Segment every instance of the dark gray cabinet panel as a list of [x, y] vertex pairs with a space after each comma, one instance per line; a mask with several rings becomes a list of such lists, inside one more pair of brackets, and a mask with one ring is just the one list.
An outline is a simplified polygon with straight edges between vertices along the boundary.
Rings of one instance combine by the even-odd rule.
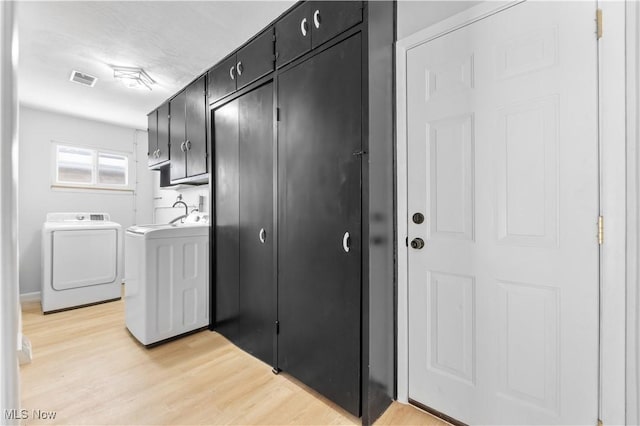
[[362, 2], [358, 1], [313, 1], [309, 3], [310, 10], [312, 33], [312, 48], [315, 48], [362, 21]]
[[208, 73], [209, 98], [210, 102], [214, 102], [235, 91], [236, 89], [236, 55], [235, 53], [212, 68]]
[[200, 175], [207, 172], [206, 114], [207, 106], [205, 88], [205, 77], [203, 76], [188, 86], [186, 90], [186, 140], [185, 144], [186, 158], [186, 176], [190, 177]]
[[169, 103], [165, 103], [158, 108], [157, 113], [157, 146], [158, 154], [157, 163], [164, 163], [170, 159], [169, 154]]
[[215, 110], [213, 116], [216, 174], [215, 178], [216, 222], [215, 250], [216, 304], [215, 329], [245, 350], [269, 364], [273, 364], [276, 307], [274, 278], [273, 179], [273, 84], [269, 83]]
[[148, 166], [153, 166], [158, 163], [157, 155], [158, 129], [158, 111], [156, 110], [149, 114], [148, 115]]
[[270, 29], [261, 34], [248, 44], [237, 52], [236, 58], [237, 60], [236, 68], [237, 76], [236, 80], [237, 86], [237, 90], [274, 70], [274, 38], [273, 29]]
[[207, 173], [207, 138], [206, 117], [207, 105], [205, 89], [205, 79], [203, 75], [170, 101], [170, 123], [169, 130], [171, 165], [170, 179], [172, 183], [187, 178]]
[[276, 312], [275, 305], [274, 263], [273, 192], [273, 84], [269, 83], [239, 98], [239, 194], [240, 288], [240, 330], [238, 345], [258, 358], [269, 364], [274, 364], [274, 343]]
[[278, 366], [356, 415], [360, 415], [361, 304], [361, 181], [362, 117], [361, 68], [361, 36], [357, 34], [280, 75], [278, 82], [278, 105], [280, 109], [278, 161], [279, 165], [278, 315], [280, 324], [278, 339]]
[[275, 24], [276, 38], [276, 65], [279, 67], [288, 63], [307, 52], [311, 49], [311, 31], [312, 23], [310, 17], [310, 7], [308, 3], [303, 3]]
[[170, 125], [171, 171], [170, 176], [172, 181], [186, 177], [186, 154], [184, 148], [184, 143], [186, 139], [185, 129], [186, 117], [185, 105], [186, 103], [186, 92], [184, 90], [170, 101], [170, 112], [171, 110]]
[[239, 156], [238, 100], [236, 100], [217, 109], [212, 114], [215, 178], [215, 229], [214, 235], [215, 241], [215, 275], [215, 329], [233, 341], [238, 339], [238, 332], [240, 303], [239, 298]]

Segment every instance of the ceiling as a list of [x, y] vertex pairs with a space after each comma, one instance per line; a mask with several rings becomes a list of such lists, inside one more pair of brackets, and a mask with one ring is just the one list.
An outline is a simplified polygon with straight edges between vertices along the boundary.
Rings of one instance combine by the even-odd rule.
[[[146, 114], [187, 84], [195, 77], [239, 46], [292, 5], [293, 1], [55, 1], [32, 2], [19, 2], [17, 9], [19, 48], [18, 89], [21, 104], [141, 129], [147, 129]], [[144, 89], [129, 89], [113, 79], [112, 65], [141, 67], [157, 82], [151, 91]], [[99, 78], [94, 88], [90, 88], [68, 81], [73, 69]]]

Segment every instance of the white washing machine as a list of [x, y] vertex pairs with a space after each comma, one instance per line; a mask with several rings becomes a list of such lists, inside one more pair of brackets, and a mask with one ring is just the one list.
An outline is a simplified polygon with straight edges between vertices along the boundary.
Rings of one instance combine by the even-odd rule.
[[121, 299], [122, 266], [122, 252], [123, 242], [121, 225], [111, 221], [107, 213], [81, 213], [49, 213], [43, 226], [42, 233], [42, 287], [41, 295], [42, 309], [44, 313], [107, 301]]
[[149, 345], [209, 326], [209, 224], [208, 215], [195, 212], [189, 215], [183, 224], [140, 225], [127, 228], [125, 235], [125, 250], [127, 254], [125, 262], [125, 296], [126, 326], [134, 337], [144, 345]]

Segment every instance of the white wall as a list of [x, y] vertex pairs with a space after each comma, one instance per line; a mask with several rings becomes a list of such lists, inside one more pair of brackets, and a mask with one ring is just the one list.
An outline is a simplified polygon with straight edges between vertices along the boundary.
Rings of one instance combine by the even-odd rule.
[[[184, 206], [180, 205], [175, 208], [172, 207], [176, 200], [178, 195], [181, 194], [185, 203], [187, 203], [190, 212], [196, 208], [203, 212], [209, 212], [209, 185], [193, 186], [180, 185], [174, 188], [162, 189], [159, 185], [159, 174], [157, 171], [153, 179], [154, 196], [153, 203], [153, 223], [166, 223], [178, 216], [184, 214]], [[199, 196], [203, 196], [203, 206], [199, 206]]]
[[[19, 259], [20, 293], [40, 292], [41, 280], [41, 229], [48, 212], [61, 211], [109, 212], [112, 220], [121, 224], [125, 228], [137, 222], [150, 222], [152, 215], [152, 182], [151, 175], [146, 166], [147, 138], [146, 132], [119, 126], [21, 106], [20, 110], [18, 203], [19, 219]], [[136, 165], [134, 178], [140, 190], [132, 192], [72, 190], [52, 189], [50, 177], [52, 164], [51, 157], [51, 140], [128, 152], [141, 159]]]
[[480, 1], [415, 1], [399, 0], [397, 6], [397, 38], [400, 40], [410, 35], [431, 25], [480, 3]]

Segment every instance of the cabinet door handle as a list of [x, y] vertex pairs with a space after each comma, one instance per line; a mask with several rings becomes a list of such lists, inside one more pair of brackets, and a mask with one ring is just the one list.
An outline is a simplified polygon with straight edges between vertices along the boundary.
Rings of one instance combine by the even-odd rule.
[[181, 144], [181, 151], [184, 152], [185, 152], [185, 142], [184, 140]]
[[159, 148], [156, 152], [156, 156], [158, 156], [155, 158], [159, 158], [161, 154], [161, 150]]
[[232, 66], [229, 71], [230, 78], [233, 80], [235, 80], [235, 73], [234, 75], [235, 66]]
[[306, 37], [307, 33], [307, 19], [305, 18], [303, 18], [300, 25], [300, 29], [303, 36], [304, 37]]
[[264, 244], [266, 241], [266, 232], [264, 228], [262, 228], [259, 233], [259, 238], [261, 243]]
[[237, 74], [239, 76], [241, 76], [243, 71], [243, 66], [241, 61], [239, 61], [236, 66]]
[[317, 30], [318, 29], [319, 29], [321, 21], [320, 13], [319, 10], [315, 10], [314, 14], [313, 15], [314, 24]]
[[347, 254], [350, 250], [350, 243], [351, 245], [350, 235], [348, 231], [344, 234], [342, 243], [343, 247], [343, 249]]
[[191, 149], [191, 144], [190, 140], [186, 140], [185, 143], [185, 150], [188, 151]]

